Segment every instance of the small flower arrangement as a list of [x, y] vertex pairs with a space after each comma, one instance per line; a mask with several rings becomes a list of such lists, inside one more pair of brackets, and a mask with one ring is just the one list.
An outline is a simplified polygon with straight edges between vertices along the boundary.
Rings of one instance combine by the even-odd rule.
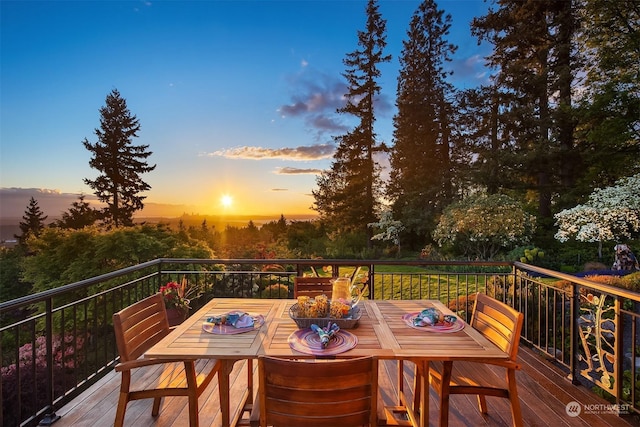
[[190, 294], [186, 277], [183, 277], [181, 283], [173, 282], [175, 281], [169, 282], [165, 285], [160, 287], [160, 292], [163, 296], [166, 309], [175, 308], [187, 312], [190, 308], [190, 299], [186, 297]]

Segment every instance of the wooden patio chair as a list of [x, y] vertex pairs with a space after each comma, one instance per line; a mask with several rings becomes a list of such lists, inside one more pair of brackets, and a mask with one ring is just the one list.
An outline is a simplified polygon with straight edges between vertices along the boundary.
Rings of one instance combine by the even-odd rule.
[[294, 277], [294, 298], [301, 296], [315, 297], [324, 294], [330, 299], [332, 295], [332, 285], [331, 280], [334, 278], [328, 277]]
[[373, 356], [342, 360], [314, 362], [284, 359], [261, 356], [258, 361], [259, 373], [259, 382], [258, 397], [251, 416], [251, 425], [265, 427], [274, 425], [278, 427], [339, 427], [368, 426], [375, 427], [377, 423], [378, 373], [378, 361]]
[[[116, 341], [121, 361], [116, 365], [115, 370], [122, 373], [120, 393], [114, 426], [119, 427], [123, 426], [127, 404], [133, 400], [154, 398], [152, 416], [158, 416], [162, 397], [167, 396], [184, 396], [188, 398], [189, 406], [189, 426], [198, 427], [198, 398], [218, 371], [220, 365], [217, 360], [176, 360], [140, 358], [145, 352], [169, 333], [170, 331], [163, 299], [161, 294], [157, 293], [123, 309], [113, 315], [113, 321]], [[136, 377], [145, 384], [137, 384], [136, 390], [131, 390], [132, 370], [159, 365], [162, 370], [161, 373], [150, 380], [145, 376]]]
[[[476, 394], [478, 399], [479, 409], [482, 414], [487, 414], [486, 396], [493, 396], [509, 399], [513, 426], [523, 426], [520, 403], [517, 392], [516, 371], [522, 367], [516, 362], [519, 346], [520, 335], [523, 323], [523, 314], [503, 303], [482, 293], [478, 293], [476, 299], [470, 325], [509, 356], [508, 360], [488, 360], [481, 363], [477, 362], [458, 361], [454, 362], [436, 362], [431, 364], [429, 382], [439, 395], [440, 399], [440, 426], [448, 426], [449, 396], [453, 394]], [[497, 378], [488, 365], [498, 366], [505, 369], [505, 376], [504, 380]], [[415, 390], [419, 400], [420, 390]]]

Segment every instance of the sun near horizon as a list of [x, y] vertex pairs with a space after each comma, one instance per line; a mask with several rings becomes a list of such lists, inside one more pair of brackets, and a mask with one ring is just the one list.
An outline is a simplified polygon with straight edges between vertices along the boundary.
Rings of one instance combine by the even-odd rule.
[[233, 203], [233, 197], [228, 194], [223, 194], [220, 199], [220, 204], [221, 202], [222, 207], [227, 209], [232, 207]]

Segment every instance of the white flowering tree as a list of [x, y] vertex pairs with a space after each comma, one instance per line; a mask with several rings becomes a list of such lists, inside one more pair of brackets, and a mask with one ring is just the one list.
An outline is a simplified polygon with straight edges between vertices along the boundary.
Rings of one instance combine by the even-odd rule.
[[572, 238], [584, 242], [598, 242], [598, 255], [602, 260], [602, 242], [613, 241], [625, 238], [632, 238], [633, 233], [640, 232], [640, 173], [632, 176], [618, 180], [614, 186], [596, 189], [590, 194], [587, 203], [567, 209], [555, 214], [556, 225], [558, 230], [554, 237], [562, 243]]
[[535, 217], [525, 211], [520, 203], [505, 195], [490, 195], [480, 194], [471, 196], [450, 205], [445, 209], [435, 230], [433, 237], [440, 246], [449, 245], [467, 257], [486, 260], [491, 259], [501, 250], [529, 243], [531, 237], [535, 228]]
[[401, 248], [400, 243], [400, 234], [405, 228], [401, 221], [394, 220], [391, 210], [386, 210], [381, 213], [380, 221], [375, 223], [369, 223], [367, 227], [373, 228], [377, 228], [381, 230], [381, 232], [372, 236], [370, 240], [377, 240], [390, 241], [398, 247], [398, 255]]

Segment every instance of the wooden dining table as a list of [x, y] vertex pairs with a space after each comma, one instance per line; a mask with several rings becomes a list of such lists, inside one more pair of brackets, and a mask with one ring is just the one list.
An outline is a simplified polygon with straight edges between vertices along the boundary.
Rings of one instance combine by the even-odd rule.
[[[289, 309], [297, 300], [266, 299], [214, 298], [180, 325], [146, 353], [144, 357], [197, 359], [212, 358], [220, 360], [221, 366], [219, 373], [220, 401], [223, 427], [235, 425], [242, 416], [246, 404], [252, 402], [253, 394], [252, 361], [262, 355], [297, 359], [348, 358], [372, 355], [380, 359], [390, 359], [413, 362], [420, 366], [423, 372], [429, 373], [429, 362], [439, 360], [487, 360], [506, 359], [509, 357], [466, 323], [458, 332], [432, 332], [422, 328], [410, 327], [405, 318], [433, 306], [445, 314], [453, 314], [445, 305], [435, 300], [362, 300], [358, 305], [362, 315], [354, 328], [345, 330], [356, 337], [357, 344], [346, 351], [325, 356], [321, 352], [312, 354], [295, 350], [290, 343], [290, 336], [300, 328], [290, 317]], [[261, 325], [243, 333], [204, 330], [203, 325], [208, 318], [237, 310], [244, 312], [260, 319]], [[428, 375], [421, 376], [417, 385], [422, 391], [419, 411], [405, 396], [402, 378], [398, 377], [398, 406], [392, 409], [404, 408], [419, 426], [427, 426], [429, 417]], [[229, 394], [229, 376], [235, 363], [241, 360], [247, 360], [249, 364], [248, 386], [232, 418]]]

